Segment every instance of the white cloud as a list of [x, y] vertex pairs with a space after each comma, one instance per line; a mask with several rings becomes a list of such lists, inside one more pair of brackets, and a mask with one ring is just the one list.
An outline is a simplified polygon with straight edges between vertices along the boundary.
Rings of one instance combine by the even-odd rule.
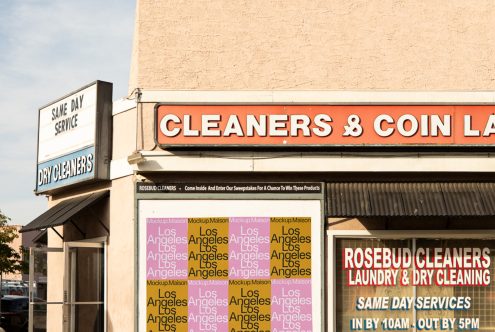
[[2, 0], [0, 6], [0, 98], [0, 177], [2, 188], [0, 195], [0, 208], [17, 223], [26, 223], [46, 208], [46, 200], [34, 196], [37, 130], [37, 109], [61, 96], [97, 79], [114, 82], [114, 99], [124, 96], [127, 90], [135, 6], [135, 0], [106, 1], [88, 0], [83, 1], [63, 0], [44, 1], [40, 0], [7, 1]]

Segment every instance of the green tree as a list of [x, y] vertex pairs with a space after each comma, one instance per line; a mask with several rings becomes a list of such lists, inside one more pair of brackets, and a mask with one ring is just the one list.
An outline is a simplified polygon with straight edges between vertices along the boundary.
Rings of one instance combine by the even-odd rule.
[[11, 218], [5, 216], [0, 210], [0, 296], [2, 293], [2, 279], [4, 273], [13, 273], [21, 271], [23, 266], [21, 255], [14, 249], [10, 245], [14, 239], [18, 237], [15, 227], [7, 225]]

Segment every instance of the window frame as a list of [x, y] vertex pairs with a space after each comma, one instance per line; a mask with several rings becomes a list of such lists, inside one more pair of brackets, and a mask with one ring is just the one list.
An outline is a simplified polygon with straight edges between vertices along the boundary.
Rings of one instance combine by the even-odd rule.
[[333, 230], [327, 228], [325, 233], [326, 237], [325, 241], [326, 249], [326, 272], [325, 281], [326, 285], [325, 298], [325, 305], [327, 309], [326, 331], [336, 332], [337, 324], [336, 306], [337, 296], [336, 272], [338, 272], [336, 266], [336, 240], [342, 238], [361, 239], [365, 238], [386, 239], [391, 239], [395, 240], [420, 238], [425, 239], [458, 239], [481, 240], [495, 240], [495, 229], [486, 230], [390, 230]]

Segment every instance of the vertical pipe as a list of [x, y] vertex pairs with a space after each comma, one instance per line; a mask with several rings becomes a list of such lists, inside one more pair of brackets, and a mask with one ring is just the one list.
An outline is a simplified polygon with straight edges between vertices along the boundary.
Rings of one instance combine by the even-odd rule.
[[[413, 238], [412, 241], [413, 261], [412, 268], [413, 266], [413, 280], [414, 278], [415, 265], [414, 262], [414, 257], [416, 253], [416, 238]], [[413, 307], [413, 316], [414, 328], [414, 332], [418, 331], [417, 330], [416, 321], [417, 323], [417, 313], [415, 309], [415, 307]], [[413, 296], [415, 302], [417, 295], [417, 286], [413, 284]]]
[[33, 296], [34, 272], [34, 259], [35, 249], [33, 248], [29, 248], [30, 255], [29, 256], [29, 280], [28, 299], [29, 303], [28, 320], [28, 330], [29, 332], [33, 332], [34, 328], [34, 310], [33, 305], [34, 307]]

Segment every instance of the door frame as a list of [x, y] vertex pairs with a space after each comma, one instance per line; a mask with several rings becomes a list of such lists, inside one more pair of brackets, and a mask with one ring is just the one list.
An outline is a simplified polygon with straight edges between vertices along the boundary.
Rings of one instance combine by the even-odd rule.
[[[64, 282], [63, 289], [64, 299], [63, 332], [74, 332], [74, 323], [73, 319], [75, 306], [80, 305], [103, 304], [103, 331], [107, 332], [107, 251], [107, 237], [98, 237], [100, 238], [87, 239], [79, 241], [74, 241], [64, 242]], [[70, 255], [70, 248], [90, 248], [103, 249], [103, 297], [102, 301], [80, 302], [73, 301], [72, 296], [73, 298], [74, 293], [73, 289], [74, 285], [71, 279], [74, 275], [74, 270], [75, 266], [71, 264]], [[68, 297], [70, 293], [71, 298]]]
[[[29, 283], [28, 298], [29, 302], [28, 313], [28, 332], [34, 332], [34, 304], [41, 304], [38, 302], [34, 302], [34, 262], [35, 252], [43, 252], [47, 254], [56, 252], [63, 253], [63, 248], [53, 247], [30, 247], [29, 250], [30, 254], [29, 259]], [[53, 301], [49, 302], [48, 301], [41, 303], [47, 306], [46, 310], [48, 311], [48, 305], [54, 304], [55, 305], [63, 305], [64, 302]]]

